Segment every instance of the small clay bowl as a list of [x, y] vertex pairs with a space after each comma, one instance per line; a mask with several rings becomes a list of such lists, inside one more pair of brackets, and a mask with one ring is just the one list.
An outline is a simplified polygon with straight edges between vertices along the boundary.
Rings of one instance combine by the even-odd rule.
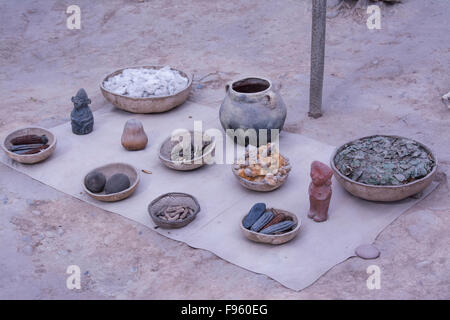
[[260, 181], [258, 182], [249, 180], [242, 177], [238, 174], [239, 169], [237, 169], [233, 166], [231, 167], [232, 171], [234, 175], [237, 179], [240, 184], [244, 187], [251, 190], [261, 192], [267, 192], [272, 191], [279, 188], [280, 187], [285, 183], [289, 175], [289, 172], [280, 179], [278, 179], [277, 183], [274, 185], [270, 185], [264, 182], [265, 181]]
[[[97, 168], [87, 173], [83, 179], [82, 183], [84, 190], [88, 195], [97, 200], [107, 202], [113, 202], [117, 201], [122, 200], [129, 197], [136, 189], [138, 185], [140, 180], [138, 172], [134, 167], [128, 164], [124, 163], [112, 163]], [[84, 181], [86, 176], [93, 171], [97, 171], [103, 173], [108, 180], [113, 174], [122, 173], [128, 176], [130, 180], [130, 187], [120, 192], [115, 193], [107, 194], [103, 191], [99, 193], [94, 193], [88, 190], [85, 185]]]
[[[211, 143], [207, 146], [205, 148], [201, 157], [194, 158], [193, 160], [189, 160], [175, 161], [171, 160], [171, 137], [168, 137], [161, 145], [159, 149], [159, 158], [162, 163], [169, 168], [176, 170], [183, 171], [187, 171], [194, 170], [201, 167], [206, 164], [205, 159], [210, 156], [212, 156], [215, 149], [215, 142], [214, 138], [211, 139]], [[194, 133], [193, 131], [189, 131], [192, 136]]]
[[[243, 234], [250, 240], [257, 242], [270, 244], [277, 245], [288, 242], [294, 238], [298, 234], [300, 230], [301, 220], [297, 218], [295, 214], [284, 210], [278, 209], [274, 209], [283, 214], [292, 218], [296, 225], [293, 230], [280, 234], [276, 234], [272, 235], [264, 234], [246, 229], [243, 225], [243, 221], [246, 215], [241, 219], [240, 227]], [[265, 210], [268, 211], [272, 209], [270, 208]]]
[[358, 182], [350, 179], [344, 175], [336, 168], [334, 160], [338, 152], [348, 145], [353, 143], [355, 141], [366, 138], [378, 136], [388, 137], [405, 138], [400, 136], [390, 135], [376, 135], [359, 138], [351, 141], [335, 149], [331, 156], [330, 165], [334, 172], [334, 176], [339, 183], [350, 193], [355, 196], [366, 200], [373, 201], [387, 202], [398, 201], [419, 193], [431, 184], [437, 171], [438, 162], [434, 154], [429, 147], [419, 142], [414, 141], [419, 145], [428, 153], [429, 153], [434, 161], [434, 168], [424, 177], [408, 183], [400, 185], [371, 185]]
[[180, 74], [188, 79], [187, 87], [172, 95], [164, 96], [158, 96], [142, 98], [138, 98], [114, 93], [106, 89], [103, 84], [107, 80], [111, 77], [122, 73], [126, 69], [137, 69], [141, 68], [152, 69], [160, 69], [164, 66], [138, 66], [136, 67], [129, 67], [118, 70], [106, 76], [100, 85], [100, 89], [104, 97], [115, 106], [120, 109], [134, 113], [158, 113], [170, 110], [184, 103], [188, 98], [192, 85], [192, 76], [185, 72], [172, 68], [171, 69], [179, 72]]
[[[196, 198], [188, 194], [184, 193], [173, 192], [164, 194], [158, 197], [151, 202], [148, 207], [148, 211], [151, 218], [156, 225], [162, 228], [171, 229], [184, 227], [194, 220], [197, 214], [200, 210], [200, 206]], [[157, 216], [157, 213], [165, 209], [170, 206], [175, 206], [180, 205], [187, 206], [193, 209], [195, 212], [184, 219], [180, 221], [168, 221]]]
[[[16, 130], [7, 135], [3, 142], [2, 147], [7, 156], [12, 159], [18, 162], [25, 164], [32, 164], [40, 162], [48, 158], [52, 154], [56, 147], [56, 138], [51, 132], [46, 129], [39, 127], [29, 127]], [[22, 155], [12, 152], [7, 149], [13, 145], [9, 142], [13, 139], [20, 136], [24, 136], [25, 135], [39, 135], [37, 136], [46, 135], [48, 141], [49, 147], [36, 154]]]

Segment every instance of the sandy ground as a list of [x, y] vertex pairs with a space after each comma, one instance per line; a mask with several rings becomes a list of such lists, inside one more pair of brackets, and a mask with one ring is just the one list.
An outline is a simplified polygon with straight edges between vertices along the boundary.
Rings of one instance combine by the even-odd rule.
[[[0, 132], [2, 136], [17, 127], [34, 124], [50, 127], [68, 120], [72, 106], [70, 99], [81, 86], [87, 89], [94, 111], [107, 105], [98, 88], [103, 75], [124, 66], [150, 64], [168, 64], [194, 72], [196, 81], [190, 99], [218, 110], [226, 82], [249, 74], [263, 75], [276, 81], [288, 107], [287, 130], [300, 133], [330, 144], [337, 145], [360, 136], [376, 133], [397, 134], [420, 140], [434, 149], [440, 162], [439, 175], [441, 186], [420, 204], [408, 211], [383, 231], [375, 243], [383, 253], [375, 262], [352, 258], [334, 267], [311, 286], [300, 292], [289, 290], [267, 277], [247, 271], [220, 259], [207, 251], [193, 249], [184, 244], [167, 239], [136, 223], [94, 207], [56, 191], [0, 164], [0, 298], [62, 299], [123, 298], [175, 299], [180, 298], [235, 299], [358, 299], [450, 299], [450, 200], [448, 178], [450, 171], [450, 112], [439, 99], [450, 89], [450, 39], [449, 26], [450, 2], [442, 0], [406, 0], [402, 5], [382, 6], [382, 30], [367, 30], [365, 12], [346, 12], [328, 21], [324, 94], [324, 116], [316, 121], [307, 117], [309, 83], [310, 1], [271, 1], [245, 0], [212, 1], [160, 0], [139, 2], [130, 0], [92, 1], [80, 0], [82, 30], [67, 30], [65, 10], [70, 3], [63, 1], [9, 1], [0, 2], [0, 86], [2, 94], [0, 105]], [[82, 272], [82, 290], [66, 289], [66, 267], [72, 264], [80, 265]], [[366, 267], [376, 263], [381, 269], [381, 290], [368, 290]]]

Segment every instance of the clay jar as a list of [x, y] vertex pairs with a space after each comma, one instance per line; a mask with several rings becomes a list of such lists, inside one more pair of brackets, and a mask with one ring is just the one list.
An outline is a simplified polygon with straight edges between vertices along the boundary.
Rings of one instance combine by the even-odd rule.
[[126, 122], [121, 139], [121, 142], [124, 148], [131, 151], [141, 150], [145, 148], [148, 142], [148, 138], [144, 130], [142, 123], [138, 120], [134, 119], [131, 119]]
[[[269, 80], [263, 78], [252, 77], [239, 80], [226, 85], [226, 95], [221, 105], [219, 115], [222, 126], [226, 132], [229, 129], [244, 129], [242, 130], [252, 129], [256, 130], [256, 136], [257, 140], [246, 138], [239, 131], [232, 133], [237, 137], [236, 139], [239, 144], [264, 144], [265, 141], [260, 140], [260, 134], [266, 136], [264, 131], [259, 132], [260, 129], [267, 129], [267, 142], [274, 141], [276, 137], [272, 135], [270, 129], [279, 129], [278, 134], [283, 127], [287, 113], [285, 105], [280, 95], [274, 91], [272, 84]], [[229, 130], [227, 133], [232, 134]]]

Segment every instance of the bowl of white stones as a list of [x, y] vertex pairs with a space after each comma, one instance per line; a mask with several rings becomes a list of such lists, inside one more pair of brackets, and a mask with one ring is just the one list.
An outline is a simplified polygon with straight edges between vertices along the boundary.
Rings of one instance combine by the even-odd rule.
[[115, 106], [120, 109], [134, 113], [158, 113], [170, 110], [184, 103], [188, 97], [192, 86], [192, 76], [186, 72], [175, 69], [168, 66], [139, 66], [120, 69], [106, 76], [100, 85], [100, 89], [104, 97]]

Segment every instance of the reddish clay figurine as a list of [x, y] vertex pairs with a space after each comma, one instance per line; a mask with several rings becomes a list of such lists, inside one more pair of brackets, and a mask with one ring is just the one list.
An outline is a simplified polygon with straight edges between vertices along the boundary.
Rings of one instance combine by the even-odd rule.
[[328, 211], [331, 197], [332, 193], [331, 184], [331, 179], [333, 172], [328, 166], [323, 163], [319, 161], [313, 161], [311, 165], [311, 170], [310, 174], [312, 181], [309, 186], [310, 211], [307, 216], [317, 222], [321, 222], [328, 219]]

